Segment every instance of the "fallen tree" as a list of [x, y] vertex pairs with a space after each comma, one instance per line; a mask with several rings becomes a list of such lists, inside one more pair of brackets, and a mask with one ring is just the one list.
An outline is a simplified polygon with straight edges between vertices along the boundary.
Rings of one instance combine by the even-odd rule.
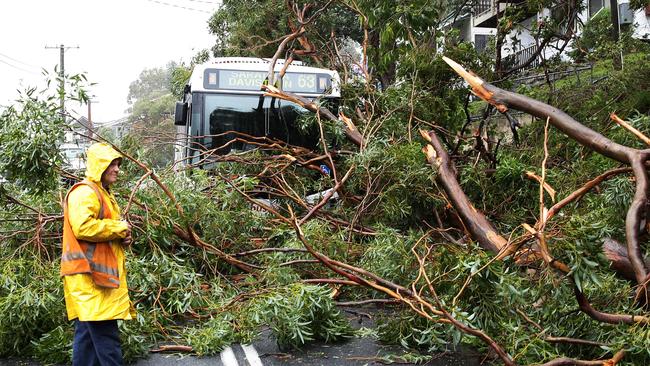
[[[650, 192], [650, 184], [646, 164], [650, 157], [650, 149], [634, 149], [617, 143], [576, 121], [565, 113], [551, 106], [527, 97], [498, 88], [467, 72], [460, 65], [449, 59], [444, 60], [470, 84], [474, 93], [496, 107], [500, 112], [505, 113], [511, 108], [523, 111], [547, 121], [571, 138], [583, 145], [603, 155], [620, 162], [630, 165], [635, 176], [636, 190], [625, 220], [626, 224], [627, 255], [635, 275], [638, 287], [635, 300], [640, 301], [643, 306], [647, 305], [649, 300], [647, 288], [650, 278], [643, 259], [640, 242], [640, 236], [646, 231], [646, 221], [650, 214], [648, 210], [648, 196]], [[543, 230], [546, 221], [546, 217], [540, 217], [539, 227]]]
[[[477, 93], [494, 102], [476, 123], [469, 110], [483, 109], [470, 104], [467, 92], [440, 57], [433, 57], [430, 23], [402, 37], [409, 42], [392, 51], [377, 48], [376, 24], [408, 22], [420, 10], [385, 8], [390, 17], [369, 12], [371, 3], [347, 2], [344, 6], [361, 21], [363, 57], [385, 53], [391, 66], [359, 63], [359, 74], [350, 76], [338, 116], [315, 100], [304, 100], [271, 85], [264, 86], [268, 96], [288, 100], [306, 109], [301, 121], [320, 132], [320, 145], [313, 151], [274, 140], [227, 131], [257, 149], [227, 156], [217, 154], [218, 149], [200, 151], [205, 160], [223, 162], [209, 172], [151, 168], [148, 150], [139, 140], [112, 141], [131, 161], [124, 165], [127, 175], [116, 191], [136, 234], [129, 258], [129, 282], [139, 318], [121, 325], [127, 359], [146, 356], [147, 352], [179, 351], [213, 355], [232, 342], [251, 342], [266, 325], [284, 348], [299, 347], [313, 339], [334, 340], [354, 336], [336, 305], [382, 305], [388, 316], [378, 315], [376, 330], [365, 330], [383, 341], [402, 344], [428, 357], [462, 344], [484, 351], [487, 358], [505, 364], [583, 365], [646, 364], [650, 358], [647, 350], [648, 312], [634, 302], [640, 272], [629, 253], [644, 255], [643, 198], [646, 151], [629, 132], [591, 121], [590, 129], [551, 106], [478, 82]], [[34, 170], [55, 177], [52, 142], [37, 133], [62, 130], [55, 103], [26, 98], [28, 116], [14, 111], [3, 115], [0, 143], [14, 170], [1, 192], [0, 308], [0, 355], [28, 354], [46, 362], [67, 362], [72, 329], [65, 319], [56, 267], [60, 226], [60, 196], [66, 191], [57, 181], [37, 182], [42, 194], [32, 194]], [[330, 63], [321, 42], [309, 38], [314, 12], [325, 12], [332, 7], [298, 7], [289, 2], [290, 36], [277, 39], [288, 58], [318, 56], [316, 62]], [[522, 109], [539, 117], [537, 122], [519, 128], [519, 144], [510, 143], [490, 119], [490, 110]], [[627, 114], [628, 124], [647, 133], [647, 117]], [[602, 95], [587, 101], [610, 107], [629, 97], [618, 93], [604, 103]], [[469, 47], [444, 44], [447, 53], [468, 58]], [[12, 139], [21, 123], [40, 138]], [[325, 192], [317, 202], [307, 202], [304, 197], [314, 192]], [[330, 37], [331, 52], [339, 61], [336, 36]], [[603, 82], [590, 87], [613, 91], [616, 85]], [[644, 63], [630, 64], [628, 73], [636, 75]], [[615, 276], [615, 270], [632, 277], [633, 283]], [[333, 174], [323, 174], [320, 164], [326, 164]], [[611, 244], [626, 238], [624, 247]], [[510, 128], [519, 124], [509, 115]], [[20, 165], [26, 157], [33, 167]], [[261, 191], [270, 200], [258, 200]], [[562, 133], [547, 128], [556, 124]]]
[[[570, 276], [571, 268], [551, 255], [544, 230], [548, 220], [569, 203], [582, 196], [599, 183], [611, 176], [631, 171], [625, 168], [608, 172], [592, 180], [548, 210], [544, 205], [545, 175], [540, 179], [540, 215], [538, 223], [534, 227], [524, 224], [529, 233], [518, 240], [510, 242], [496, 232], [495, 228], [471, 203], [463, 191], [456, 177], [456, 171], [443, 145], [438, 138], [435, 131], [421, 134], [430, 145], [423, 149], [429, 162], [437, 171], [437, 176], [451, 205], [461, 218], [464, 230], [486, 250], [491, 251], [497, 260], [501, 260], [522, 250], [524, 244], [534, 238], [538, 241], [533, 248], [534, 256], [544, 260], [547, 265], [568, 279], [580, 309], [594, 320], [612, 324], [648, 324], [650, 319], [644, 315], [605, 313], [594, 309], [576, 282]], [[425, 256], [420, 257], [414, 247], [412, 251], [418, 261], [420, 269], [418, 277], [411, 285], [412, 291], [393, 283], [365, 270], [330, 258], [314, 250], [305, 239], [298, 222], [294, 217], [294, 226], [300, 239], [311, 254], [328, 268], [351, 281], [382, 292], [407, 305], [418, 314], [432, 321], [449, 322], [462, 331], [481, 339], [492, 348], [505, 364], [512, 365], [517, 364], [500, 345], [481, 330], [473, 328], [454, 318], [445, 308], [440, 300], [432, 283], [427, 277], [426, 258], [432, 253], [429, 247]], [[553, 115], [560, 119], [558, 123], [568, 135], [610, 157], [620, 159], [624, 162], [642, 162], [642, 170], [631, 168], [637, 175], [637, 194], [630, 210], [639, 211], [639, 201], [645, 207], [647, 199], [645, 160], [647, 151], [631, 149], [615, 143], [585, 127], [561, 112], [539, 102], [527, 100], [526, 104], [536, 106], [525, 110], [551, 122]], [[493, 104], [504, 114], [507, 110], [505, 105], [494, 102], [494, 92], [502, 90], [492, 87], [486, 92], [483, 81], [463, 70], [459, 65], [447, 59], [457, 72], [470, 79], [475, 93]], [[569, 364], [582, 365], [617, 364], [623, 357], [626, 351], [620, 350], [610, 360], [582, 361], [563, 357], [549, 361], [544, 365], [560, 365]], [[628, 220], [633, 220], [633, 226], [637, 231], [630, 234], [628, 228], [628, 258], [631, 247], [638, 251], [638, 230], [642, 230], [646, 225], [639, 225], [640, 214], [628, 214]], [[279, 98], [296, 101], [295, 96], [272, 88], [270, 95]], [[565, 339], [570, 343], [590, 344], [590, 341], [578, 339]], [[427, 290], [435, 301], [426, 301], [421, 294]], [[281, 216], [276, 210], [271, 212], [287, 222], [289, 218]], [[422, 277], [426, 282], [420, 289], [416, 288]], [[454, 299], [459, 298], [468, 282], [466, 282]], [[545, 171], [546, 154], [541, 171]], [[321, 113], [317, 107], [309, 110]], [[644, 293], [643, 286], [636, 294]], [[646, 193], [640, 196], [639, 191]], [[619, 260], [615, 265], [623, 263]]]

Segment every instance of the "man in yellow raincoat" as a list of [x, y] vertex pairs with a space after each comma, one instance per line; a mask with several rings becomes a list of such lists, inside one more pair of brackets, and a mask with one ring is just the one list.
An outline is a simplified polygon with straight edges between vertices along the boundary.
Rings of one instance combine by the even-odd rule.
[[75, 320], [75, 331], [73, 347], [73, 365], [122, 365], [122, 355], [117, 320], [132, 319], [135, 315], [129, 298], [127, 286], [123, 245], [129, 245], [132, 241], [130, 224], [120, 219], [120, 210], [110, 188], [117, 180], [122, 156], [109, 145], [97, 142], [87, 149], [86, 179], [72, 187], [68, 193], [64, 202], [64, 221], [63, 250], [61, 262], [61, 273], [63, 277], [65, 301], [69, 320]]

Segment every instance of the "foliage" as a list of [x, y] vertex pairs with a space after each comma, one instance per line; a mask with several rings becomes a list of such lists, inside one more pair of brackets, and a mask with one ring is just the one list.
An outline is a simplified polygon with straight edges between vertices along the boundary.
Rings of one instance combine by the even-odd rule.
[[646, 0], [631, 0], [630, 3], [630, 8], [636, 10], [637, 10], [650, 6], [650, 2], [649, 2]]
[[338, 341], [349, 337], [353, 334], [350, 325], [330, 299], [330, 291], [327, 287], [293, 284], [282, 290], [257, 300], [255, 305], [257, 311], [261, 311], [260, 319], [263, 319], [263, 323], [268, 325], [276, 338], [280, 349], [297, 348], [313, 340], [322, 340], [328, 342]]
[[[430, 169], [421, 163], [421, 154], [419, 144], [389, 144], [381, 140], [369, 146], [363, 153], [351, 159], [351, 163], [357, 165], [359, 172], [350, 183], [350, 190], [366, 195], [359, 207], [363, 207], [364, 216], [363, 220], [367, 222], [388, 224], [402, 223], [407, 226], [419, 221], [422, 217], [427, 215], [435, 201], [431, 202], [430, 198], [436, 194], [427, 186], [430, 180], [428, 176]], [[414, 186], [421, 187], [421, 190], [413, 190]]]
[[[319, 54], [328, 56], [323, 61], [324, 66], [342, 66], [331, 47], [332, 41], [330, 34], [334, 35], [334, 41], [342, 45], [349, 41], [361, 45], [364, 41], [364, 26], [368, 33], [368, 57], [373, 72], [384, 89], [396, 82], [398, 63], [411, 62], [417, 59], [423, 61], [431, 59], [430, 55], [435, 48], [440, 36], [436, 30], [441, 20], [445, 4], [426, 0], [412, 1], [351, 1], [345, 0], [333, 2], [306, 30], [306, 38], [310, 40]], [[234, 0], [225, 2], [209, 21], [209, 28], [217, 38], [217, 43], [213, 49], [214, 56], [249, 56], [268, 57], [274, 54], [279, 39], [290, 32], [289, 22], [297, 23], [295, 17], [286, 7], [284, 1], [274, 0], [264, 0], [256, 1], [254, 6], [247, 2]], [[319, 7], [314, 7], [307, 15], [312, 15]], [[298, 1], [301, 8], [308, 1]], [[250, 16], [241, 17], [244, 12]], [[250, 12], [251, 6], [255, 11]]]
[[[267, 55], [272, 54], [276, 46], [271, 44], [262, 49], [257, 53], [245, 54], [247, 48], [251, 47], [256, 43], [262, 43], [267, 39], [271, 40], [276, 39], [290, 32], [287, 23], [286, 15], [279, 17], [278, 11], [284, 8], [284, 1], [277, 0], [267, 1], [257, 1], [253, 3], [247, 3], [243, 1], [234, 0], [230, 1], [224, 1], [218, 11], [214, 13], [209, 22], [209, 30], [216, 38], [216, 44], [212, 49], [214, 56], [238, 56]], [[273, 30], [273, 33], [267, 34], [267, 30]], [[249, 12], [250, 8], [254, 8], [255, 12]], [[250, 14], [243, 18], [241, 14]]]
[[[0, 163], [0, 175], [31, 192], [40, 193], [57, 187], [58, 171], [64, 160], [59, 147], [63, 140], [65, 131], [69, 129], [66, 119], [62, 115], [59, 102], [62, 92], [67, 99], [86, 103], [88, 98], [85, 90], [86, 78], [84, 74], [66, 76], [66, 91], [60, 90], [53, 91], [47, 88], [41, 90], [31, 87], [19, 92], [18, 98], [15, 103], [0, 111], [0, 149], [3, 153]], [[48, 86], [58, 78], [51, 79], [49, 74], [45, 73]]]
[[58, 275], [58, 266], [53, 263], [42, 262], [34, 258], [12, 258], [5, 249], [0, 265], [2, 273], [0, 284], [0, 311], [3, 315], [0, 319], [0, 356], [19, 355], [27, 352], [30, 348], [32, 340], [40, 340], [38, 344], [46, 344], [50, 342], [47, 338], [58, 337], [66, 334], [63, 329], [44, 337], [44, 334], [51, 332], [62, 323], [65, 315], [65, 308], [62, 300], [63, 296], [62, 284]]
[[[213, 56], [247, 56], [268, 57], [274, 54], [277, 47], [275, 41], [292, 32], [288, 23], [298, 24], [283, 0], [258, 0], [252, 3], [238, 0], [226, 0], [214, 14], [208, 22], [209, 31], [216, 37], [216, 43], [212, 50]], [[340, 43], [345, 37], [359, 42], [362, 36], [353, 12], [343, 4], [336, 2], [326, 9], [326, 15], [317, 17], [312, 26], [307, 29], [309, 39], [315, 43], [315, 47], [318, 52], [327, 53], [330, 32], [334, 32]], [[306, 16], [314, 14], [320, 4], [316, 5]], [[297, 1], [298, 6], [302, 7], [308, 1]]]
[[611, 13], [609, 9], [604, 8], [586, 23], [582, 32], [578, 38], [574, 41], [573, 46], [575, 50], [571, 52], [571, 56], [578, 61], [589, 61], [593, 62], [598, 60], [618, 58], [622, 54], [637, 52], [649, 49], [642, 42], [632, 37], [633, 29], [629, 27], [621, 29], [621, 34], [618, 41], [612, 40], [612, 30]]
[[130, 84], [127, 99], [130, 104], [136, 103], [137, 101], [145, 99], [152, 99], [168, 93], [169, 86], [171, 78], [171, 73], [177, 66], [175, 62], [170, 62], [163, 68], [144, 69], [140, 74], [138, 79]]
[[188, 328], [185, 332], [185, 337], [199, 355], [207, 355], [217, 353], [230, 344], [236, 341], [247, 342], [257, 335], [259, 326], [263, 324], [267, 325], [275, 337], [281, 349], [296, 348], [316, 339], [331, 342], [351, 337], [352, 333], [349, 323], [335, 306], [329, 296], [329, 288], [295, 283], [287, 286], [268, 289], [266, 294], [262, 294], [241, 307], [236, 312], [222, 313], [199, 325]]
[[427, 353], [432, 353], [446, 349], [450, 341], [450, 334], [460, 335], [457, 331], [447, 325], [431, 322], [420, 316], [415, 315], [410, 312], [403, 312], [397, 315], [394, 314], [386, 315], [379, 318], [378, 331], [379, 339], [384, 342], [392, 344], [399, 344], [405, 348], [414, 349], [419, 349]]
[[191, 327], [186, 330], [185, 334], [185, 338], [188, 344], [192, 346], [194, 351], [200, 356], [216, 354], [220, 352], [226, 347], [235, 341], [235, 334], [231, 323], [229, 320], [230, 316], [227, 314], [221, 314], [216, 317], [210, 319], [197, 327]]
[[587, 22], [579, 39], [575, 41], [576, 54], [575, 58], [580, 59], [585, 58], [588, 54], [591, 60], [601, 59], [605, 56], [611, 59], [613, 50], [612, 49], [613, 43], [611, 35], [611, 13], [609, 9], [602, 9], [599, 13]]
[[137, 306], [136, 310], [137, 314], [135, 319], [126, 321], [118, 321], [118, 326], [120, 333], [120, 337], [123, 355], [125, 362], [132, 362], [141, 358], [146, 358], [149, 352], [155, 344], [157, 339], [161, 338], [160, 329], [155, 326], [160, 323], [156, 321], [154, 314], [150, 314], [147, 307]]
[[[572, 77], [557, 83], [554, 87], [550, 89], [547, 85], [525, 92], [531, 97], [542, 100], [550, 100], [551, 104], [563, 110], [577, 120], [597, 131], [611, 133], [615, 140], [622, 138], [621, 143], [631, 143], [639, 146], [640, 142], [619, 127], [610, 126], [609, 114], [615, 112], [622, 118], [634, 118], [637, 113], [646, 114], [650, 111], [650, 94], [648, 90], [650, 70], [645, 66], [650, 60], [650, 54], [646, 52], [639, 52], [625, 56], [624, 62], [625, 66], [624, 70], [613, 70], [611, 60], [604, 60], [594, 65], [594, 72], [599, 71], [593, 79], [578, 78]], [[571, 148], [564, 150], [576, 157], [583, 149], [575, 143], [567, 141], [566, 146]]]
[[46, 364], [63, 364], [70, 363], [72, 359], [72, 346], [74, 334], [74, 328], [68, 325], [61, 325], [44, 334], [36, 341], [32, 341], [33, 353], [34, 358]]
[[147, 157], [146, 162], [150, 165], [156, 167], [162, 167], [169, 164], [174, 159], [174, 151], [173, 142], [175, 130], [172, 117], [175, 112], [174, 108], [177, 97], [176, 93], [182, 92], [184, 84], [179, 86], [178, 79], [184, 77], [181, 73], [182, 67], [174, 62], [170, 62], [163, 68], [144, 69], [138, 79], [130, 84], [128, 98], [130, 104], [128, 121], [130, 125], [129, 132], [125, 142], [139, 147], [139, 153]]
[[370, 241], [367, 245], [359, 264], [364, 268], [390, 281], [397, 283], [409, 283], [416, 279], [414, 270], [417, 266], [410, 250], [420, 238], [416, 237], [416, 233], [412, 233], [408, 236], [395, 235], [398, 233], [390, 228], [385, 228], [382, 232]]

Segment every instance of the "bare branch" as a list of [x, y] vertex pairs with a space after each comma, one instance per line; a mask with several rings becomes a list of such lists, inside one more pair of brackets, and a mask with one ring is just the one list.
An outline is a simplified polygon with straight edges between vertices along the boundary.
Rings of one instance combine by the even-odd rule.
[[611, 119], [618, 124], [632, 133], [648, 146], [650, 146], [650, 139], [638, 130], [617, 116], [616, 114], [612, 113], [610, 116]]

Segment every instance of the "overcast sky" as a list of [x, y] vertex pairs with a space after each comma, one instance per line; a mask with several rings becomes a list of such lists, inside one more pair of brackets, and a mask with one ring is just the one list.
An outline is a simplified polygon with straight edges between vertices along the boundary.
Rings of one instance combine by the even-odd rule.
[[[45, 49], [45, 46], [56, 47], [60, 45], [79, 47], [68, 49], [65, 53], [65, 71], [70, 74], [86, 72], [89, 80], [98, 84], [91, 89], [97, 102], [92, 104], [92, 119], [100, 123], [117, 119], [125, 115], [124, 111], [128, 108], [127, 97], [129, 84], [137, 79], [141, 71], [146, 68], [162, 67], [170, 61], [189, 61], [196, 52], [213, 45], [213, 38], [207, 30], [207, 22], [212, 12], [218, 7], [217, 0], [2, 0], [0, 6], [0, 106], [6, 106], [17, 97], [17, 90], [29, 86], [43, 86], [41, 68], [52, 71], [59, 62], [59, 49]], [[88, 108], [71, 102], [66, 106], [85, 116]]]

